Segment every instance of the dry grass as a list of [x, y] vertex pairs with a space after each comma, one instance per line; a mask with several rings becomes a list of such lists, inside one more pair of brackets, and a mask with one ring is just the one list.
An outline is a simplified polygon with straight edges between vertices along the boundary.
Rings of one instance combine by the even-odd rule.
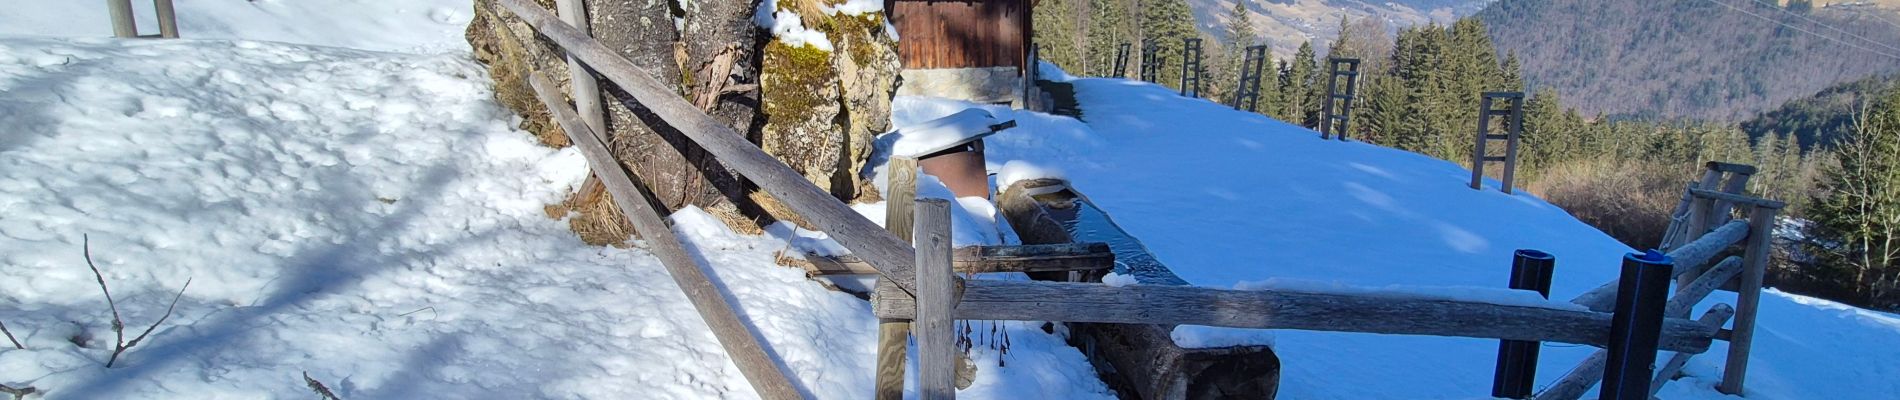
[[1679, 201], [1685, 184], [1692, 177], [1680, 167], [1653, 162], [1625, 160], [1588, 160], [1553, 166], [1528, 185], [1526, 189], [1567, 210], [1578, 219], [1603, 231], [1622, 242], [1637, 249], [1652, 248], [1660, 243], [1670, 223], [1670, 215]]

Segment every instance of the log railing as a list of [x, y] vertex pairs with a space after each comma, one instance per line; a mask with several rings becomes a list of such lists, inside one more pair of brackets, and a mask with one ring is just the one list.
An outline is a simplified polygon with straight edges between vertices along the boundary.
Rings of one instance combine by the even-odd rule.
[[[889, 216], [888, 229], [913, 230], [916, 246], [861, 216], [732, 129], [663, 86], [631, 62], [543, 8], [526, 0], [497, 0], [501, 5], [567, 53], [584, 72], [598, 73], [701, 148], [830, 235], [881, 277], [873, 293], [874, 311], [885, 323], [880, 353], [903, 350], [902, 333], [915, 328], [921, 354], [920, 394], [929, 399], [954, 397], [950, 325], [956, 319], [1021, 320], [1131, 324], [1188, 324], [1225, 327], [1335, 331], [1446, 336], [1609, 345], [1612, 315], [1598, 310], [1590, 293], [1576, 302], [1587, 307], [1495, 304], [1475, 299], [1453, 299], [1419, 296], [1136, 285], [1121, 287], [1072, 282], [966, 280], [954, 274], [955, 254], [949, 248], [948, 203], [938, 200], [917, 199], [913, 210]], [[541, 72], [529, 80], [567, 134], [583, 151], [596, 175], [649, 242], [756, 391], [768, 399], [805, 397], [758, 341], [758, 334], [745, 325], [695, 260], [684, 253], [657, 210], [636, 199], [645, 197], [637, 182], [610, 156], [599, 133], [559, 95]], [[1737, 196], [1691, 192], [1727, 203], [1754, 205], [1753, 218], [1744, 225], [1726, 224], [1705, 237], [1706, 245], [1687, 244], [1671, 254], [1686, 264], [1703, 264], [1723, 248], [1747, 236], [1749, 247], [1737, 273], [1721, 265], [1697, 276], [1711, 281], [1738, 274], [1742, 296], [1735, 309], [1736, 328], [1731, 335], [1730, 363], [1722, 389], [1739, 391], [1766, 252], [1766, 233], [1779, 203]], [[1703, 322], [1671, 317], [1661, 322], [1658, 347], [1688, 355], [1707, 350], [1719, 328]], [[1684, 287], [1698, 299], [1719, 282]], [[880, 379], [879, 397], [902, 392]], [[914, 193], [892, 201], [908, 205]], [[893, 366], [901, 378], [902, 355]], [[880, 371], [890, 361], [880, 355]], [[1689, 296], [1678, 296], [1680, 301], [1693, 305]]]
[[[1756, 320], [1763, 276], [1769, 261], [1775, 218], [1784, 203], [1720, 191], [1693, 188], [1688, 190], [1688, 232], [1707, 231], [1698, 238], [1675, 247], [1668, 255], [1676, 261], [1676, 292], [1664, 307], [1664, 316], [1687, 316], [1697, 304], [1718, 288], [1730, 287], [1738, 293], [1736, 305], [1716, 304], [1697, 322], [1717, 330], [1733, 316], [1733, 328], [1717, 338], [1730, 342], [1719, 390], [1728, 394], [1741, 394]], [[1608, 353], [1600, 349], [1535, 397], [1540, 400], [1565, 400], [1578, 398], [1603, 379]], [[1618, 282], [1614, 280], [1575, 298], [1572, 302], [1596, 310], [1607, 310], [1614, 301]], [[1651, 394], [1674, 377], [1694, 353], [1679, 352], [1657, 369], [1656, 375], [1646, 383]], [[1710, 172], [1752, 171], [1752, 167], [1730, 164], [1710, 163]], [[1730, 256], [1710, 266], [1711, 259], [1738, 244], [1742, 245], [1742, 256]], [[1730, 220], [1729, 207], [1747, 207], [1748, 220]], [[1705, 227], [1722, 223], [1712, 231]]]

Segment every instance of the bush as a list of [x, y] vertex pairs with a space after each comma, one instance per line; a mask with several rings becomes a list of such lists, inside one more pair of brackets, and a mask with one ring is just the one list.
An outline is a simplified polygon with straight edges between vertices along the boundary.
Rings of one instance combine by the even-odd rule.
[[1527, 190], [1567, 210], [1578, 219], [1603, 231], [1620, 241], [1636, 249], [1653, 248], [1661, 242], [1670, 223], [1670, 214], [1677, 206], [1690, 175], [1680, 166], [1645, 160], [1616, 160], [1612, 156], [1554, 164], [1526, 186]]

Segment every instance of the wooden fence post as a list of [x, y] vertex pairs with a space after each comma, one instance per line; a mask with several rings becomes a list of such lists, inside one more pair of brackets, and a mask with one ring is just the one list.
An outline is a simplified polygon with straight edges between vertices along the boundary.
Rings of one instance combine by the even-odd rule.
[[[902, 400], [909, 336], [911, 332], [911, 321], [900, 319], [879, 319], [879, 347], [876, 368], [875, 398], [879, 400]], [[913, 206], [916, 199], [917, 159], [908, 157], [891, 157], [887, 165], [887, 192], [885, 197], [887, 206], [885, 228], [907, 242], [913, 240]]]
[[1653, 375], [1653, 366], [1657, 353], [1664, 309], [1668, 300], [1668, 290], [1673, 273], [1673, 262], [1660, 252], [1651, 251], [1643, 254], [1628, 254], [1624, 259], [1610, 336], [1608, 359], [1600, 392], [1600, 400], [1647, 400], [1649, 391], [1647, 386]]
[[[1529, 398], [1533, 394], [1540, 341], [1501, 340], [1499, 348], [1492, 392], [1492, 397], [1515, 399]], [[1515, 251], [1509, 287], [1513, 289], [1537, 291], [1543, 297], [1548, 298], [1554, 267], [1554, 257], [1548, 253], [1536, 250], [1523, 249]]]
[[178, 38], [179, 36], [176, 21], [176, 15], [172, 0], [155, 0], [155, 5], [161, 38]]
[[956, 364], [958, 357], [955, 345], [954, 312], [959, 292], [952, 267], [951, 217], [948, 199], [916, 199], [914, 240], [916, 244], [917, 319], [912, 329], [918, 343], [918, 363], [920, 372], [919, 397], [926, 400], [947, 400], [955, 398]]
[[1750, 232], [1743, 262], [1743, 270], [1739, 277], [1738, 294], [1734, 320], [1723, 378], [1718, 388], [1722, 393], [1741, 396], [1757, 317], [1759, 300], [1766, 268], [1769, 261], [1774, 225], [1778, 207], [1767, 204], [1755, 204], [1750, 213]]
[[[600, 135], [604, 135], [608, 132], [605, 123], [598, 83], [590, 68], [572, 55], [566, 55], [570, 79], [570, 96], [582, 121]], [[560, 19], [584, 33], [589, 32], [589, 22], [585, 9], [585, 0], [556, 0], [556, 8]]]
[[133, 16], [133, 11], [131, 0], [107, 0], [109, 10], [114, 33], [114, 36], [120, 38], [133, 38], [137, 36], [136, 22]]

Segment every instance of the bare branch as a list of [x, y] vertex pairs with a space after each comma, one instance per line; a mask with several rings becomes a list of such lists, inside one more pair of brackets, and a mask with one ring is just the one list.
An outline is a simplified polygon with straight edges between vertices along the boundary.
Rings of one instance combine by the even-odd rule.
[[123, 352], [137, 345], [149, 335], [161, 324], [172, 315], [177, 303], [182, 296], [182, 294], [190, 285], [192, 278], [188, 278], [187, 281], [176, 294], [167, 311], [160, 319], [155, 322], [139, 335], [130, 341], [119, 345], [105, 367], [110, 368], [119, 356]]
[[[84, 257], [88, 265], [94, 273], [100, 287], [105, 296], [112, 314], [111, 326], [117, 338], [115, 343], [124, 344], [123, 323], [119, 313], [116, 308], [116, 304], [110, 293], [103, 275], [94, 262], [90, 253], [89, 240], [89, 235], [82, 235], [82, 248], [84, 253]], [[110, 361], [107, 366], [110, 367]], [[115, 351], [115, 359], [117, 352]]]
[[22, 345], [6, 327], [4, 322], [0, 322], [0, 332], [3, 332], [5, 335], [12, 343], [17, 349], [24, 349], [23, 345]]
[[111, 368], [122, 354], [131, 348], [137, 345], [152, 333], [155, 329], [172, 315], [178, 302], [182, 297], [183, 292], [188, 288], [193, 279], [188, 278], [186, 282], [175, 295], [165, 314], [151, 325], [144, 331], [129, 342], [125, 340], [123, 321], [116, 307], [116, 302], [112, 297], [102, 273], [93, 260], [90, 252], [89, 237], [82, 234], [84, 255], [89, 268], [93, 271], [101, 289], [106, 298], [113, 317], [111, 326], [115, 334], [116, 338], [114, 350], [104, 367]]
[[21, 400], [26, 396], [37, 392], [37, 389], [33, 387], [15, 388], [4, 384], [0, 384], [0, 393], [4, 393], [12, 395], [14, 400]]
[[306, 370], [302, 375], [307, 385], [313, 392], [319, 395], [322, 400], [342, 400], [322, 383], [311, 377]]

